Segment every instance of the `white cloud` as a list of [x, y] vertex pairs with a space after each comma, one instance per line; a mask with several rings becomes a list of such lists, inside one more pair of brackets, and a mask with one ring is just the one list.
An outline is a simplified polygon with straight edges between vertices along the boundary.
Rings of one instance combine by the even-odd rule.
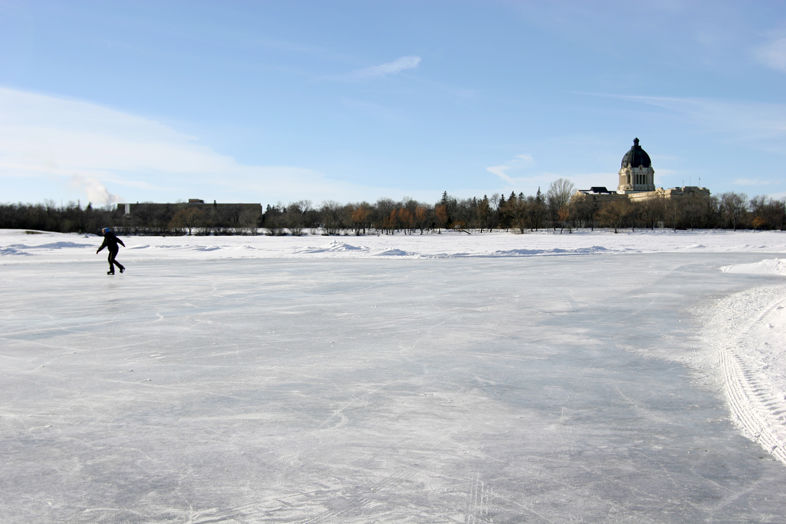
[[398, 74], [406, 70], [417, 68], [422, 60], [419, 56], [403, 56], [392, 61], [378, 65], [355, 71], [350, 76], [353, 78], [371, 78], [388, 76]]
[[778, 71], [786, 72], [786, 37], [781, 37], [772, 40], [754, 50], [754, 55], [759, 62], [765, 66]]
[[[136, 196], [127, 200], [183, 199], [206, 192], [205, 198], [229, 194], [229, 199], [258, 201], [263, 197], [285, 199], [330, 198], [361, 193], [360, 188], [330, 180], [321, 173], [310, 169], [293, 166], [244, 165], [229, 156], [217, 152], [190, 136], [157, 121], [82, 101], [0, 87], [0, 177], [28, 187], [61, 181], [68, 190], [79, 189], [83, 197], [95, 203], [112, 203], [121, 200], [117, 187]], [[3, 198], [16, 198], [8, 193]]]

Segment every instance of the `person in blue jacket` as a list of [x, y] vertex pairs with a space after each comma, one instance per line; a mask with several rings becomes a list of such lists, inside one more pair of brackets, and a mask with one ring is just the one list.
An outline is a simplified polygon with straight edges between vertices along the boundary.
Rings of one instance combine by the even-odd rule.
[[119, 250], [118, 243], [124, 247], [125, 245], [115, 234], [110, 228], [106, 227], [101, 230], [104, 237], [103, 242], [96, 252], [97, 253], [106, 247], [109, 253], [108, 258], [109, 268], [108, 275], [114, 275], [114, 266], [116, 265], [122, 274], [126, 268], [115, 259]]

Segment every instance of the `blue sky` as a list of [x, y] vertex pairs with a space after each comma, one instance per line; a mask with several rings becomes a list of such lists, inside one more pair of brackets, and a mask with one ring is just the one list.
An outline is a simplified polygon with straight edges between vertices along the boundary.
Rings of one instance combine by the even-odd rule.
[[0, 0], [0, 202], [92, 202], [181, 201], [192, 197], [225, 202], [287, 203], [298, 200], [351, 202], [409, 198], [434, 203], [444, 191], [459, 197], [543, 191], [557, 178], [569, 178], [578, 188], [601, 184], [615, 189], [620, 161], [636, 136], [652, 158], [657, 186], [705, 185], [716, 195], [727, 191], [786, 198], [786, 2], [664, 1], [371, 1], [70, 1]]

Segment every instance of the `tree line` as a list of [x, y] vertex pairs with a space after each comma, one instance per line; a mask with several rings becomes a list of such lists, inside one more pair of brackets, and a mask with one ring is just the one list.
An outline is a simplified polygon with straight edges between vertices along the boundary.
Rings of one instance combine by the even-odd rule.
[[305, 200], [287, 204], [267, 205], [262, 213], [236, 212], [219, 208], [211, 212], [207, 206], [194, 206], [189, 203], [137, 205], [132, 216], [112, 207], [96, 208], [89, 204], [85, 209], [74, 203], [59, 207], [50, 202], [39, 204], [0, 204], [0, 228], [29, 229], [63, 232], [93, 233], [108, 225], [126, 234], [180, 235], [185, 234], [246, 234], [299, 235], [309, 232], [329, 235], [350, 234], [420, 234], [445, 230], [479, 232], [505, 230], [523, 233], [548, 228], [564, 231], [580, 228], [640, 229], [644, 228], [701, 229], [735, 229], [786, 230], [786, 202], [762, 196], [751, 198], [739, 193], [724, 193], [718, 196], [690, 194], [674, 199], [655, 198], [638, 202], [621, 199], [606, 201], [592, 197], [572, 198], [575, 193], [573, 183], [559, 178], [542, 194], [540, 188], [534, 196], [517, 193], [458, 199], [445, 192], [437, 203], [430, 204], [408, 199], [401, 200], [381, 199], [374, 203], [365, 202], [344, 204], [328, 201], [317, 207]]

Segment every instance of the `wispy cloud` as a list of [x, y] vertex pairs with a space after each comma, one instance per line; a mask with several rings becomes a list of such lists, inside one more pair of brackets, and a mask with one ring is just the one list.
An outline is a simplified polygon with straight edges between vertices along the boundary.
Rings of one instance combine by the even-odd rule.
[[96, 204], [108, 204], [122, 200], [147, 200], [150, 194], [170, 194], [172, 199], [182, 199], [205, 192], [209, 196], [235, 200], [268, 198], [293, 199], [310, 198], [314, 195], [324, 198], [336, 198], [344, 192], [349, 195], [359, 193], [358, 188], [330, 180], [318, 171], [296, 166], [246, 165], [214, 150], [193, 137], [157, 121], [83, 101], [0, 87], [0, 177], [15, 183], [35, 184], [35, 179], [51, 182], [59, 180], [66, 189], [80, 191], [81, 195]]
[[518, 154], [503, 164], [486, 167], [486, 171], [496, 176], [505, 183], [506, 190], [522, 191], [528, 194], [533, 194], [539, 187], [544, 193], [551, 183], [560, 178], [568, 179], [578, 188], [582, 188], [607, 184], [616, 183], [616, 174], [612, 172], [571, 172], [565, 173], [550, 171], [533, 171], [536, 162], [531, 154]]
[[747, 186], [763, 186], [772, 185], [773, 183], [772, 181], [759, 179], [747, 178], [738, 178], [733, 181], [734, 185]]
[[712, 133], [723, 135], [732, 140], [742, 143], [753, 144], [760, 149], [783, 154], [786, 150], [786, 104], [768, 103], [702, 98], [618, 95], [611, 94], [592, 94], [598, 96], [626, 100], [659, 108], [676, 115], [686, 122]]
[[761, 64], [769, 68], [786, 73], [786, 37], [781, 36], [773, 39], [758, 47], [754, 51], [754, 56]]
[[520, 174], [527, 168], [533, 165], [534, 161], [533, 157], [528, 154], [520, 154], [503, 164], [486, 167], [486, 171], [497, 176], [507, 184], [512, 186], [519, 182], [525, 181], [529, 177], [515, 177], [511, 174]]
[[404, 71], [417, 68], [421, 62], [421, 57], [417, 56], [403, 56], [389, 62], [361, 69], [355, 71], [350, 73], [349, 77], [355, 79], [376, 78], [396, 75]]
[[345, 97], [341, 99], [342, 105], [358, 114], [364, 115], [373, 119], [391, 122], [402, 122], [404, 119], [401, 113], [390, 107], [380, 104], [355, 98]]

